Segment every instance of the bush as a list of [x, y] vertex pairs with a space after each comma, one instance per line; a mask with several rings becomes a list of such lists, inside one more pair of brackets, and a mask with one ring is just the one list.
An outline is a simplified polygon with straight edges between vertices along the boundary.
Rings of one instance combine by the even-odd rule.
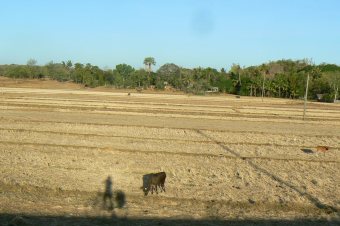
[[163, 90], [164, 90], [165, 86], [163, 81], [157, 81], [155, 85], [156, 89]]
[[327, 93], [328, 94], [324, 94], [322, 100], [324, 102], [333, 103], [334, 99], [334, 95]]

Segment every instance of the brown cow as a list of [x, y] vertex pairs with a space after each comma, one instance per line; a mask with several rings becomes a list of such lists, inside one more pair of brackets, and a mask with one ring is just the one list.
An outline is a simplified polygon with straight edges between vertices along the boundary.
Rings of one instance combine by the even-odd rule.
[[166, 177], [166, 173], [164, 172], [160, 172], [158, 173], [154, 173], [143, 175], [143, 184], [142, 188], [144, 192], [144, 193], [146, 197], [151, 189], [151, 194], [153, 194], [154, 189], [158, 195], [158, 189], [156, 188], [160, 187], [162, 193], [163, 190], [165, 193], [165, 185], [164, 185]]

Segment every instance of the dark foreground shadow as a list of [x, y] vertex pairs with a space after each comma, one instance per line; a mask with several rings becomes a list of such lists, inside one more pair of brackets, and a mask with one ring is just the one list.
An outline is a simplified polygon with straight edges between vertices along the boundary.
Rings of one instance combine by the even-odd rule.
[[[106, 192], [98, 192], [96, 196], [95, 197], [91, 197], [87, 204], [88, 204], [94, 208], [110, 211], [114, 211], [114, 209], [119, 209], [123, 208], [126, 204], [126, 196], [124, 192], [120, 190], [115, 190], [117, 191], [112, 192], [112, 195], [108, 197]], [[108, 201], [109, 199], [109, 203]]]
[[100, 206], [101, 196], [102, 198], [102, 208], [111, 211], [115, 208], [122, 208], [125, 206], [126, 202], [126, 197], [124, 192], [120, 190], [118, 190], [114, 192], [113, 189], [113, 184], [112, 177], [110, 176], [109, 175], [105, 181], [104, 193], [98, 192], [97, 197], [93, 200], [92, 205], [92, 206], [96, 206], [99, 204]]
[[270, 226], [268, 225], [287, 226], [297, 225], [306, 226], [304, 225], [313, 226], [331, 226], [339, 225], [340, 221], [338, 220], [303, 219], [285, 220], [231, 220], [209, 219], [200, 220], [186, 219], [169, 219], [147, 218], [118, 218], [114, 216], [110, 217], [77, 217], [73, 216], [69, 217], [63, 216], [31, 216], [21, 215], [21, 216], [9, 214], [0, 214], [0, 225], [16, 226], [45, 225], [43, 226], [76, 225], [84, 226], [97, 225], [133, 226], [156, 225], [170, 226], [177, 225], [194, 225], [203, 226], [207, 225], [211, 226], [218, 225], [231, 225], [238, 226], [263, 225]]

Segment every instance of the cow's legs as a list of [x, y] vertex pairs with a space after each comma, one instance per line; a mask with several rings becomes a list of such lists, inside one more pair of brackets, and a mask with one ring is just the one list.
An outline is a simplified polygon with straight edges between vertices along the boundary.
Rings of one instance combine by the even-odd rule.
[[164, 185], [163, 184], [159, 184], [161, 185], [158, 185], [160, 189], [161, 193], [162, 192], [164, 191], [165, 193]]

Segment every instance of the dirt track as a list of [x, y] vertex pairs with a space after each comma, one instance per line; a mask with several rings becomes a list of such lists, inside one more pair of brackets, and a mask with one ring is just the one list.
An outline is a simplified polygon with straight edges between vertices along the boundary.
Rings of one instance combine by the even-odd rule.
[[[113, 175], [115, 190], [121, 190], [126, 194], [127, 202], [125, 208], [115, 210], [116, 216], [205, 219], [213, 218], [228, 219], [292, 219], [296, 218], [317, 219], [339, 219], [340, 199], [339, 183], [340, 179], [340, 105], [309, 103], [306, 122], [301, 120], [303, 103], [299, 101], [265, 98], [264, 102], [259, 98], [224, 96], [203, 97], [182, 95], [132, 93], [130, 97], [125, 93], [67, 89], [45, 89], [0, 87], [0, 212], [8, 214], [103, 216], [111, 214], [101, 209], [98, 195], [104, 188], [103, 182], [108, 175]], [[140, 188], [142, 174], [163, 171], [167, 172], [166, 193], [144, 197]], [[332, 148], [325, 155], [315, 152], [316, 145], [326, 145]]]

